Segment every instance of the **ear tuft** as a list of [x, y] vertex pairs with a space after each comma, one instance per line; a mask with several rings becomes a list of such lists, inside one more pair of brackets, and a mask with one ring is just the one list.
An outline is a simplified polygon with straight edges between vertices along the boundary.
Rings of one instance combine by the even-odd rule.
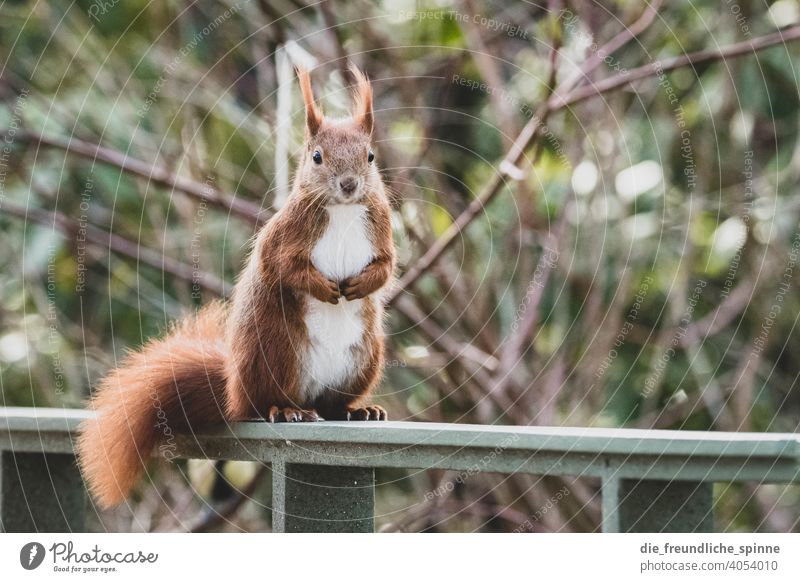
[[324, 117], [322, 111], [315, 102], [311, 84], [310, 75], [306, 69], [299, 67], [296, 69], [305, 106], [306, 116], [306, 123], [307, 133], [309, 137], [315, 136], [318, 132], [323, 122]]
[[356, 81], [354, 95], [354, 100], [353, 117], [356, 123], [367, 135], [371, 135], [373, 128], [373, 94], [371, 85], [369, 80], [365, 74], [353, 64], [351, 63], [349, 69]]

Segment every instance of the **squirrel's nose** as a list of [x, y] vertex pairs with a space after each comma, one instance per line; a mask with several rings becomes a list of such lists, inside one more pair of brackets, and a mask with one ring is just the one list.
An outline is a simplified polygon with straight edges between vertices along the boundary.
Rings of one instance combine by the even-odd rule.
[[343, 193], [348, 194], [352, 194], [355, 190], [357, 186], [357, 180], [353, 177], [346, 177], [339, 180], [339, 185]]

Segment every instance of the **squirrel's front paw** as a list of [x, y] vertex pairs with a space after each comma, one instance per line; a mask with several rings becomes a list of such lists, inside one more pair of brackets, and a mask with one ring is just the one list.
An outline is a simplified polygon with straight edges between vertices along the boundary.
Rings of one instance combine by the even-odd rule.
[[315, 298], [321, 301], [336, 305], [341, 296], [340, 288], [338, 282], [323, 278], [320, 286], [311, 293]]
[[371, 289], [370, 280], [362, 274], [348, 278], [341, 282], [339, 287], [342, 295], [349, 301], [361, 299], [370, 294], [375, 289]]

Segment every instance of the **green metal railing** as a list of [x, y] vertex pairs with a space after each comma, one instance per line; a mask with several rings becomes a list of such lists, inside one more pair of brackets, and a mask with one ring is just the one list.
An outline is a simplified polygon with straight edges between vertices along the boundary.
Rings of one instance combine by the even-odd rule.
[[[331, 422], [284, 424], [244, 422], [191, 434], [177, 435], [170, 445], [171, 457], [253, 461], [272, 464], [274, 531], [374, 531], [375, 468], [432, 468], [476, 472], [594, 476], [601, 480], [603, 532], [638, 531], [713, 531], [713, 483], [718, 482], [800, 483], [800, 435], [587, 428], [490, 426], [401, 422]], [[82, 410], [17, 408], [0, 408], [0, 529], [7, 531], [83, 531], [87, 499], [73, 453], [77, 425], [91, 413]]]

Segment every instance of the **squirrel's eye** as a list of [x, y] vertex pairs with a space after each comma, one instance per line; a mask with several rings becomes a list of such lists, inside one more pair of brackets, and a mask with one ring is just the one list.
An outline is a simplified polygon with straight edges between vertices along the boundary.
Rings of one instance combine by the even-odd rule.
[[315, 150], [312, 156], [312, 158], [315, 164], [319, 164], [318, 165], [322, 163], [322, 155], [320, 151], [319, 150]]
[[369, 150], [368, 157], [368, 162], [371, 163], [374, 161], [375, 156], [372, 150]]

